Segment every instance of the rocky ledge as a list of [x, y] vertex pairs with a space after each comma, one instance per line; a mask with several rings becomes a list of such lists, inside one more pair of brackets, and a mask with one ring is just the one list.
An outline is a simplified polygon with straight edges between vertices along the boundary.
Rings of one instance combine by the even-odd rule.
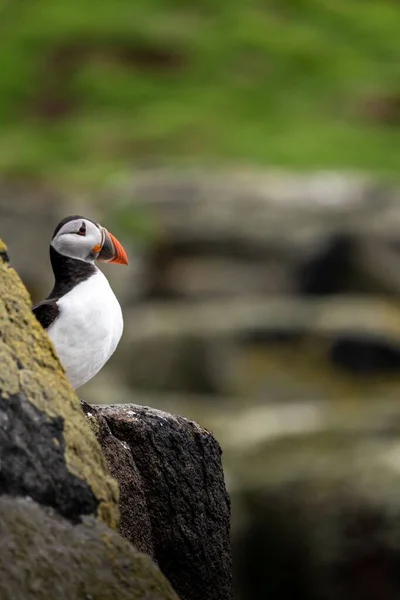
[[10, 264], [5, 246], [0, 242], [0, 496], [2, 552], [0, 558], [0, 597], [6, 600], [62, 598], [66, 600], [148, 599], [157, 600], [180, 600], [227, 600], [231, 597], [230, 506], [223, 479], [220, 447], [211, 434], [185, 419], [140, 406], [112, 406], [99, 408], [80, 403], [67, 380], [49, 339], [31, 313], [29, 296]]
[[226, 492], [221, 464], [221, 448], [212, 435], [196, 423], [185, 418], [140, 405], [93, 406], [83, 403], [84, 409], [101, 443], [110, 471], [119, 483], [121, 512], [120, 531], [135, 547], [151, 555], [183, 600], [228, 600], [231, 596], [231, 555], [229, 538], [230, 520], [230, 502]]

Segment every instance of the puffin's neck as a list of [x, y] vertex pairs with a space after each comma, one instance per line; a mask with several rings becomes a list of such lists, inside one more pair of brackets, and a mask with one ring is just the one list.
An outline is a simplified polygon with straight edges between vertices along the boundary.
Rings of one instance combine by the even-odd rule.
[[55, 280], [54, 286], [48, 298], [59, 298], [69, 292], [78, 284], [86, 280], [96, 273], [97, 268], [94, 264], [65, 256], [56, 251], [51, 245], [50, 248], [50, 258]]

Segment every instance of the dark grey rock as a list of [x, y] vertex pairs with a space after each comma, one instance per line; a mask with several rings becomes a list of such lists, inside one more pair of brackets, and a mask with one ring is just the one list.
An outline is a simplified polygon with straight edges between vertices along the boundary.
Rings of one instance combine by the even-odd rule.
[[99, 504], [88, 483], [76, 476], [68, 470], [65, 459], [65, 444], [63, 436], [64, 423], [61, 417], [50, 417], [33, 406], [22, 392], [5, 399], [0, 396], [0, 446], [1, 450], [0, 473], [0, 492], [4, 494], [28, 496], [41, 504], [53, 507], [62, 515], [74, 521], [79, 520], [80, 516], [86, 514], [96, 514]]
[[[307, 600], [395, 600], [400, 597], [400, 552], [398, 455], [399, 451], [398, 432], [399, 411], [392, 407], [392, 415], [371, 410], [370, 423], [358, 427], [356, 416], [341, 423], [331, 417], [333, 429], [294, 435], [288, 435], [268, 440], [236, 455], [236, 464], [242, 463], [236, 476], [235, 502], [242, 512], [235, 525], [233, 538], [234, 560], [237, 566], [235, 581], [238, 600], [290, 597]], [[364, 419], [360, 408], [360, 422]]]
[[[184, 418], [146, 407], [131, 404], [108, 406], [84, 406], [86, 412], [95, 417], [100, 424], [98, 437], [105, 451], [110, 469], [120, 482], [121, 531], [134, 545], [143, 543], [143, 527], [149, 534], [148, 517], [150, 521], [155, 560], [182, 600], [228, 600], [232, 597], [230, 531], [230, 501], [226, 491], [221, 463], [221, 449], [213, 436], [195, 423]], [[105, 421], [113, 437], [113, 442], [105, 431]], [[126, 461], [126, 446], [132, 457]], [[138, 498], [138, 506], [134, 512], [132, 506]], [[136, 488], [128, 482], [138, 482]], [[139, 472], [140, 482], [136, 481]]]
[[85, 402], [81, 402], [82, 406], [89, 421], [99, 440], [111, 474], [119, 482], [120, 498], [120, 531], [124, 538], [132, 542], [137, 549], [150, 555], [155, 559], [155, 554], [152, 536], [152, 530], [145, 492], [142, 479], [129, 447], [127, 443], [119, 439], [113, 434], [105, 417], [94, 406], [90, 406]]
[[140, 553], [117, 534], [92, 517], [86, 517], [82, 523], [74, 526], [68, 521], [61, 518], [53, 511], [41, 507], [29, 498], [0, 496], [0, 536], [1, 542], [0, 565], [0, 600], [47, 600], [51, 599], [76, 600], [179, 600], [170, 585], [162, 575], [149, 557]]

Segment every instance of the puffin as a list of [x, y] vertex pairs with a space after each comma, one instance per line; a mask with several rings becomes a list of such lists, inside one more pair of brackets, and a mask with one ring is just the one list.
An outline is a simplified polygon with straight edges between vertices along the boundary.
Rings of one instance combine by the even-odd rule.
[[33, 306], [32, 311], [53, 342], [56, 352], [72, 386], [76, 390], [93, 378], [110, 358], [116, 349], [123, 333], [123, 319], [121, 307], [106, 277], [96, 264], [98, 260], [127, 266], [128, 262], [127, 254], [119, 241], [106, 228], [86, 217], [76, 215], [63, 218], [54, 230], [50, 245], [50, 259], [55, 281], [54, 286], [47, 298]]

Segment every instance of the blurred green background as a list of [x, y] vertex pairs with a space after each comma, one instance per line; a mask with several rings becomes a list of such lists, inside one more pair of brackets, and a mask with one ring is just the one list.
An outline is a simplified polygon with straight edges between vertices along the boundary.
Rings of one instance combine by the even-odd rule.
[[0, 6], [1, 59], [0, 66], [0, 122], [1, 126], [0, 167], [5, 172], [101, 181], [107, 172], [139, 165], [158, 164], [209, 164], [235, 162], [303, 168], [323, 167], [369, 169], [380, 172], [397, 172], [400, 158], [394, 147], [399, 139], [400, 102], [399, 91], [400, 16], [397, 3], [392, 0], [371, 1], [275, 0], [227, 0], [198, 2], [153, 0], [86, 2], [49, 0], [3, 1]]
[[103, 267], [124, 308], [125, 330], [121, 344], [109, 363], [79, 394], [90, 403], [136, 402], [183, 414], [213, 431], [221, 444], [227, 485], [232, 498], [232, 538], [235, 557], [235, 593], [238, 600], [290, 597], [300, 600], [398, 600], [400, 596], [400, 487], [400, 402], [400, 4], [394, 0], [202, 0], [197, 2], [152, 0], [84, 0], [0, 0], [0, 234], [34, 301], [44, 298], [52, 284], [47, 245], [57, 221], [68, 214], [82, 214], [101, 222], [123, 241], [130, 258], [130, 268]]

